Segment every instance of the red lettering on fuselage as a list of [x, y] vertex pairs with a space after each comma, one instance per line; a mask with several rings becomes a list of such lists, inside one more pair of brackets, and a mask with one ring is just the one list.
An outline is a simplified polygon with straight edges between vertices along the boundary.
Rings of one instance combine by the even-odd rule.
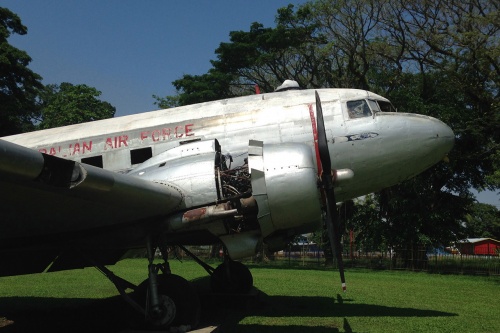
[[179, 125], [173, 128], [159, 128], [140, 132], [140, 137], [141, 141], [147, 140], [151, 140], [152, 142], [156, 142], [169, 140], [173, 138], [181, 138], [185, 136], [194, 136], [193, 129], [194, 124], [188, 124], [184, 125]]
[[109, 148], [110, 149], [121, 148], [123, 145], [123, 147], [128, 146], [128, 135], [119, 135], [121, 136], [109, 137], [107, 138], [105, 142], [105, 146], [104, 148], [105, 150]]
[[194, 124], [188, 124], [186, 125], [185, 126], [185, 130], [184, 132], [186, 136], [192, 136], [195, 134], [190, 132], [192, 132], [192, 126], [193, 128]]
[[45, 154], [54, 155], [61, 155], [63, 158], [68, 156], [84, 154], [92, 151], [92, 141], [84, 141], [82, 142], [71, 143], [66, 147], [59, 146], [44, 148], [39, 148], [38, 151]]
[[153, 141], [156, 142], [160, 140], [161, 131], [159, 130], [153, 130], [151, 136]]
[[179, 138], [183, 136], [183, 133], [181, 133], [182, 127], [183, 126], [176, 126], [174, 130], [175, 136], [177, 138]]
[[82, 145], [83, 145], [83, 149], [82, 153], [91, 152], [92, 150], [92, 141], [89, 141], [88, 143], [84, 141]]
[[[179, 138], [187, 137], [196, 135], [193, 131], [194, 124], [185, 124], [181, 125], [178, 125], [172, 128], [167, 127], [151, 129], [152, 130], [141, 131], [139, 136], [142, 143], [146, 140], [154, 143]], [[51, 155], [56, 155], [66, 157], [77, 155], [81, 155], [92, 152], [93, 146], [93, 140], [79, 142], [81, 141], [71, 143], [65, 146], [57, 146], [41, 148], [38, 149], [39, 152]], [[103, 150], [111, 150], [130, 146], [129, 145], [129, 134], [122, 134], [105, 138]]]

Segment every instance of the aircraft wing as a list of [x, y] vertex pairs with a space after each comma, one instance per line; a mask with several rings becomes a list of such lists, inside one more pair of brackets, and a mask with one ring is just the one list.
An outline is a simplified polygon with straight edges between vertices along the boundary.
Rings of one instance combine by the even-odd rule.
[[[159, 183], [109, 171], [88, 165], [41, 153], [0, 139], [0, 276], [31, 273], [44, 271], [52, 263], [52, 270], [74, 268], [82, 265], [74, 260], [68, 260], [72, 251], [70, 244], [83, 237], [90, 237], [107, 232], [107, 236], [112, 240], [113, 231], [132, 227], [140, 223], [142, 227], [159, 220], [182, 208], [184, 197], [182, 191], [174, 185], [166, 182]], [[111, 247], [107, 249], [97, 249], [104, 264], [113, 263], [120, 259], [125, 250]], [[55, 258], [59, 258], [59, 264], [53, 263]], [[69, 248], [63, 248], [60, 244], [67, 244]]]

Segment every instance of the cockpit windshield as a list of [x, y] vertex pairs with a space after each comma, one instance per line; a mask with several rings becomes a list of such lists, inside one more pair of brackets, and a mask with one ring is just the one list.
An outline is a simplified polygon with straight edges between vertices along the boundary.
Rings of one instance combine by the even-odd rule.
[[363, 99], [363, 100], [348, 101], [347, 104], [348, 113], [350, 118], [352, 119], [357, 118], [368, 117], [372, 116], [372, 114], [370, 108], [367, 103], [367, 101]]
[[362, 100], [347, 101], [347, 108], [350, 119], [354, 119], [358, 118], [369, 117], [379, 112], [395, 112], [397, 111], [391, 103], [386, 101], [377, 100], [373, 100], [369, 99], [369, 100], [362, 99]]

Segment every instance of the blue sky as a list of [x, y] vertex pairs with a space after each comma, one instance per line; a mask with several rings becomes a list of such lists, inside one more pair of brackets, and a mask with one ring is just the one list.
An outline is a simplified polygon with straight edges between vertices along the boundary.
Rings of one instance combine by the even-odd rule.
[[101, 99], [109, 102], [117, 108], [116, 116], [155, 110], [153, 94], [161, 96], [176, 94], [171, 82], [187, 74], [197, 75], [206, 73], [211, 66], [210, 61], [216, 58], [214, 52], [221, 42], [229, 42], [229, 32], [237, 30], [248, 31], [252, 22], [259, 22], [268, 27], [273, 27], [277, 9], [290, 4], [299, 4], [307, 1], [278, 0], [231, 1], [227, 0], [207, 1], [196, 1], [192, 0], [174, 1], [88, 0], [84, 1], [68, 0], [21, 1], [17, 0], [4, 0], [1, 5], [16, 13], [28, 29], [28, 34], [23, 36], [12, 35], [9, 42], [28, 53], [33, 59], [30, 68], [42, 76], [44, 84], [67, 82], [75, 84], [86, 84], [102, 91]]
[[[210, 61], [216, 58], [214, 52], [221, 42], [229, 42], [229, 32], [237, 30], [248, 31], [252, 22], [259, 22], [268, 27], [273, 27], [277, 9], [290, 4], [299, 5], [307, 0], [256, 0], [246, 1], [214, 0], [210, 1], [180, 0], [160, 1], [104, 0], [43, 0], [4, 0], [1, 5], [16, 13], [28, 29], [28, 34], [24, 36], [12, 35], [8, 42], [28, 53], [33, 59], [30, 68], [42, 76], [44, 84], [67, 82], [75, 84], [86, 84], [96, 88], [102, 92], [101, 98], [117, 108], [116, 116], [155, 110], [153, 95], [175, 95], [175, 90], [171, 83], [185, 74], [198, 75], [206, 73], [211, 67]], [[477, 195], [479, 201], [495, 205], [499, 209], [499, 195], [491, 192], [482, 192]]]

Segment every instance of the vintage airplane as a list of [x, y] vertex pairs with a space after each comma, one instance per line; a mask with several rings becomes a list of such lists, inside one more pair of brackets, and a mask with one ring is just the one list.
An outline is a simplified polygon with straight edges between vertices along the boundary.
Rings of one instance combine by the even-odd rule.
[[[293, 236], [317, 230], [326, 219], [339, 262], [342, 283], [345, 288], [335, 203], [361, 196], [401, 182], [420, 173], [444, 158], [454, 144], [454, 132], [442, 122], [429, 116], [397, 112], [386, 98], [364, 90], [346, 89], [320, 89], [316, 90], [294, 90], [253, 95], [127, 116], [6, 137], [0, 139], [0, 276], [47, 272], [93, 266], [101, 270], [117, 287], [124, 298], [156, 325], [196, 324], [200, 309], [196, 295], [187, 281], [170, 272], [167, 261], [160, 265], [152, 263], [157, 247], [165, 254], [167, 246], [180, 246], [223, 243], [226, 261], [215, 269], [193, 256], [211, 275], [212, 287], [218, 291], [244, 292], [252, 288], [252, 277], [247, 267], [234, 260], [253, 255], [263, 242], [272, 251], [284, 248]], [[112, 265], [136, 248], [147, 248], [150, 273], [144, 283], [137, 287], [116, 276], [103, 265]], [[125, 292], [128, 287], [143, 291], [142, 303]]]

